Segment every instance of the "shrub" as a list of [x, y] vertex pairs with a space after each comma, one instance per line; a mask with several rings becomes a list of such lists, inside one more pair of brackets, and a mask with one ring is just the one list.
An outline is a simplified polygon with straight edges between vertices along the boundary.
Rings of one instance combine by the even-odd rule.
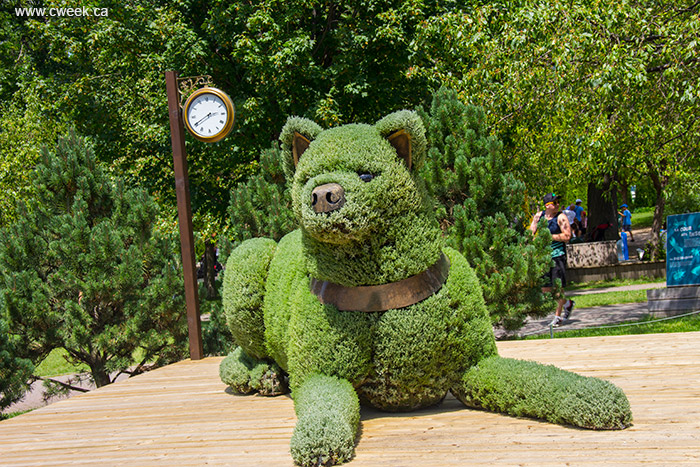
[[0, 412], [13, 403], [22, 398], [29, 386], [29, 382], [35, 367], [29, 359], [19, 357], [14, 338], [10, 333], [6, 322], [0, 316]]
[[219, 374], [222, 381], [240, 394], [247, 394], [258, 392], [263, 395], [276, 395], [288, 392], [286, 375], [275, 363], [259, 361], [248, 356], [240, 346], [222, 360], [219, 369]]
[[434, 96], [429, 112], [420, 112], [426, 127], [430, 147], [425, 165], [420, 172], [431, 196], [436, 199], [435, 210], [440, 224], [448, 238], [448, 244], [463, 253], [474, 269], [483, 287], [484, 296], [492, 321], [510, 329], [520, 328], [528, 314], [541, 316], [550, 312], [555, 306], [551, 298], [540, 293], [542, 275], [550, 268], [549, 238], [545, 235], [532, 236], [526, 228], [530, 219], [523, 216], [527, 209], [525, 184], [508, 170], [501, 152], [502, 143], [488, 133], [483, 109], [463, 104], [453, 90], [441, 89]]
[[278, 148], [274, 147], [261, 152], [257, 171], [249, 177], [247, 181], [240, 183], [231, 191], [228, 212], [232, 229], [228, 233], [234, 240], [235, 245], [247, 239], [258, 237], [268, 237], [277, 241], [297, 226], [291, 208], [291, 201], [285, 181], [281, 155]]
[[274, 240], [263, 238], [249, 239], [231, 253], [227, 261], [226, 273], [224, 277], [223, 292], [223, 304], [225, 312], [226, 321], [236, 344], [242, 347], [251, 357], [263, 358], [268, 355], [264, 342], [263, 303], [268, 266], [277, 246]]
[[[87, 363], [97, 387], [110, 383], [113, 375], [134, 366], [138, 372], [146, 363], [164, 364], [183, 357], [186, 351], [187, 332], [183, 293], [182, 276], [172, 238], [160, 234], [154, 227], [157, 216], [156, 204], [145, 191], [126, 188], [122, 181], [110, 177], [97, 165], [91, 147], [72, 132], [68, 137], [59, 139], [55, 152], [45, 149], [32, 177], [37, 196], [29, 209], [20, 209], [17, 221], [0, 233], [4, 240], [0, 247], [0, 286], [2, 313], [23, 357], [39, 362], [52, 348], [63, 347], [72, 361]], [[142, 359], [136, 363], [133, 356], [136, 349], [141, 349]]]

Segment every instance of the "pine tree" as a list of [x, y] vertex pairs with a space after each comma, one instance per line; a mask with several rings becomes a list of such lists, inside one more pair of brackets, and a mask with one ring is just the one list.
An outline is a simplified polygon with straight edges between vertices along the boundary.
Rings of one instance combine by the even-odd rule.
[[436, 198], [438, 218], [451, 246], [462, 252], [475, 270], [483, 286], [485, 299], [494, 323], [512, 329], [520, 327], [527, 314], [542, 315], [552, 310], [552, 300], [540, 293], [541, 276], [550, 268], [549, 239], [547, 235], [532, 236], [527, 227], [530, 221], [524, 217], [527, 210], [525, 184], [507, 170], [501, 153], [502, 143], [493, 136], [488, 136], [483, 109], [463, 104], [454, 91], [442, 89], [435, 93], [429, 113], [421, 112], [429, 141], [429, 156], [420, 173], [430, 194]]
[[235, 245], [246, 239], [257, 237], [268, 237], [277, 241], [283, 236], [296, 228], [296, 220], [291, 208], [291, 200], [282, 166], [282, 158], [279, 148], [274, 147], [262, 151], [257, 172], [250, 176], [246, 182], [238, 184], [231, 192], [231, 199], [228, 212], [230, 217], [232, 228], [231, 234]]
[[0, 411], [22, 398], [28, 387], [34, 367], [29, 359], [18, 357], [19, 353], [15, 341], [10, 333], [6, 322], [0, 316]]
[[[0, 271], [1, 315], [7, 322], [12, 338], [18, 341], [23, 357], [39, 363], [53, 348], [64, 348], [72, 362], [87, 364], [97, 387], [111, 383], [115, 374], [134, 366], [137, 373], [147, 364], [161, 364], [182, 357], [186, 349], [187, 328], [184, 307], [182, 275], [172, 238], [166, 238], [154, 230], [158, 207], [145, 191], [127, 189], [121, 181], [110, 178], [98, 165], [89, 145], [72, 132], [67, 138], [60, 138], [54, 153], [45, 149], [32, 177], [37, 195], [29, 209], [20, 209], [17, 221], [1, 232], [3, 242], [0, 248]], [[133, 360], [138, 349], [139, 361]]]

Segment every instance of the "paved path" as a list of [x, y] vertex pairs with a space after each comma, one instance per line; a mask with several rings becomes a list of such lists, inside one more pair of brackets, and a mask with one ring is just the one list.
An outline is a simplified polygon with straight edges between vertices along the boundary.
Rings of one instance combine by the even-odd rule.
[[[554, 330], [556, 331], [570, 330], [616, 324], [628, 321], [638, 320], [649, 314], [646, 302], [637, 303], [617, 304], [585, 308], [575, 308], [567, 322]], [[652, 283], [615, 287], [589, 289], [566, 292], [567, 298], [582, 295], [620, 291], [643, 290], [666, 287], [665, 282]], [[550, 332], [549, 325], [554, 317], [554, 312], [544, 318], [528, 318], [525, 325], [517, 332], [518, 336], [541, 334], [546, 334]]]
[[[627, 321], [638, 320], [649, 314], [646, 301], [639, 303], [633, 303], [609, 305], [585, 308], [574, 308], [570, 318], [562, 325], [555, 329], [555, 332], [601, 326], [621, 323]], [[522, 336], [540, 334], [547, 334], [551, 331], [549, 325], [554, 317], [554, 313], [544, 318], [528, 319], [525, 325], [516, 334]]]

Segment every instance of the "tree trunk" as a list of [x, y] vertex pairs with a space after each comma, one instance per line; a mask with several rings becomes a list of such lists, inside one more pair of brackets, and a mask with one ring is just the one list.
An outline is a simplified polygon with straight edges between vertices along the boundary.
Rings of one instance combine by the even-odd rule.
[[627, 180], [620, 180], [619, 183], [619, 189], [620, 197], [617, 197], [622, 199], [622, 203], [630, 205], [631, 204], [629, 184]]
[[617, 195], [616, 191], [611, 189], [613, 179], [611, 175], [604, 175], [601, 187], [594, 183], [588, 183], [587, 210], [588, 217], [587, 238], [590, 238], [598, 225], [605, 224], [613, 224], [605, 231], [603, 240], [619, 240], [617, 216]]
[[218, 296], [215, 284], [216, 270], [215, 271], [216, 263], [216, 244], [209, 242], [205, 242], [204, 270], [204, 282], [207, 292], [207, 300], [213, 300]]
[[659, 176], [649, 163], [649, 174], [656, 193], [655, 207], [652, 225], [651, 240], [650, 238], [651, 248], [650, 254], [652, 262], [659, 257], [660, 241], [660, 233], [664, 220], [664, 213], [666, 200], [664, 195], [664, 191], [669, 182], [669, 176]]
[[109, 384], [112, 382], [109, 375], [106, 370], [103, 362], [101, 358], [98, 358], [94, 361], [89, 363], [90, 368], [92, 376], [94, 380], [96, 387], [101, 387]]

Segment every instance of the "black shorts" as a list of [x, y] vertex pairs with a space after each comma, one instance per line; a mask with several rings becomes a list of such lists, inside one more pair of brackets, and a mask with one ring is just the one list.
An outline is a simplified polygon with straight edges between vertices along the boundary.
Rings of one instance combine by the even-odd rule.
[[550, 270], [550, 271], [543, 276], [544, 283], [542, 287], [549, 288], [553, 286], [555, 279], [561, 279], [561, 286], [565, 287], [567, 283], [566, 280], [566, 255], [561, 255], [554, 258], [553, 257], [554, 265]]

